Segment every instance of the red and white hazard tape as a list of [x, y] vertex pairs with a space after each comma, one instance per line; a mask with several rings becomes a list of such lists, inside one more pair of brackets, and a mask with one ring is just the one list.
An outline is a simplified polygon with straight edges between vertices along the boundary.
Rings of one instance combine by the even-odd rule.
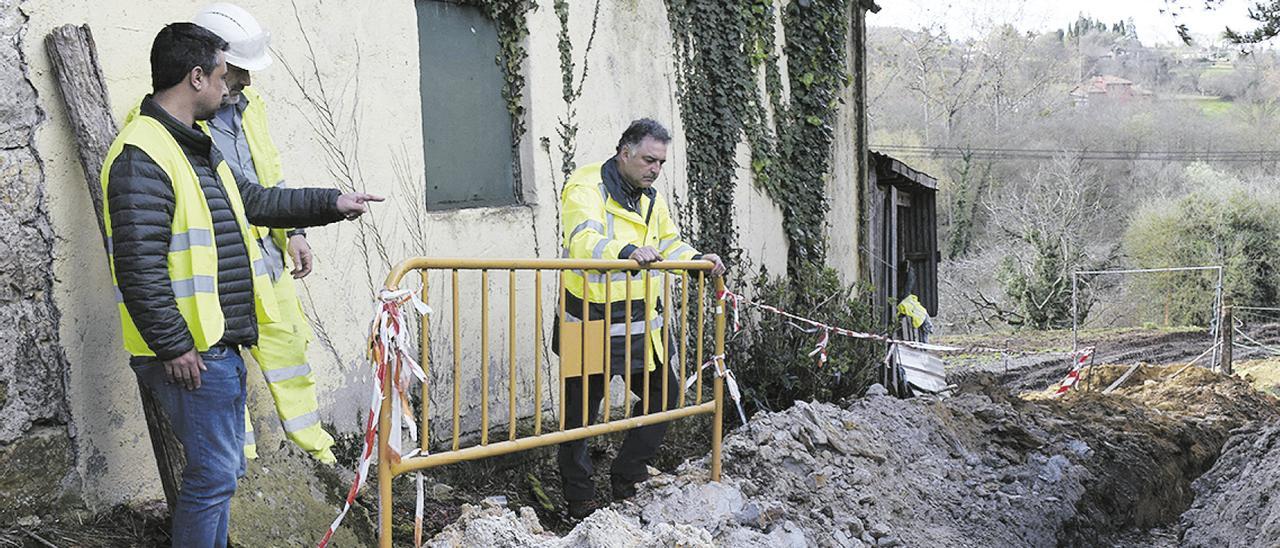
[[741, 401], [741, 391], [738, 383], [732, 371], [728, 367], [725, 359], [725, 355], [721, 354], [713, 356], [707, 361], [702, 364], [695, 373], [686, 380], [684, 388], [686, 390], [692, 387], [698, 379], [702, 371], [713, 365], [716, 366], [715, 372], [717, 376], [724, 378], [725, 385], [729, 392], [731, 398], [734, 402], [743, 424], [747, 424], [747, 421]]
[[[385, 454], [377, 455], [393, 463], [417, 455], [417, 448], [407, 454], [402, 453], [401, 425], [409, 430], [411, 439], [417, 441], [418, 434], [407, 392], [414, 380], [422, 383], [427, 376], [413, 358], [410, 337], [405, 336], [405, 320], [400, 307], [411, 302], [419, 315], [427, 315], [432, 311], [413, 291], [403, 290], [393, 292], [384, 290], [380, 295], [370, 327], [367, 355], [374, 370], [370, 404], [364, 431], [364, 441], [354, 480], [341, 510], [318, 545], [322, 548], [326, 546], [349, 511], [359, 491], [366, 482], [377, 439], [377, 432], [383, 397], [391, 397], [391, 425]], [[416, 478], [415, 545], [421, 545], [424, 496], [422, 474], [418, 473]], [[391, 386], [390, 394], [383, 394], [382, 387], [388, 379]]]
[[1095, 347], [1086, 347], [1077, 351], [1074, 355], [1075, 359], [1074, 364], [1071, 370], [1060, 384], [1059, 388], [1055, 392], [1053, 397], [1060, 397], [1078, 384], [1081, 373], [1085, 366], [1091, 359], [1093, 355]]
[[883, 335], [861, 332], [830, 325], [790, 313], [770, 305], [751, 301], [725, 288], [716, 297], [728, 303], [733, 313], [734, 333], [741, 329], [738, 307], [743, 303], [802, 324], [810, 325], [813, 329], [806, 329], [799, 326], [792, 325], [805, 331], [815, 333], [821, 331], [821, 336], [810, 356], [817, 354], [820, 366], [827, 361], [827, 347], [831, 333], [851, 338], [897, 344], [917, 349], [944, 352], [956, 352], [961, 351], [972, 352], [1007, 353], [1007, 350], [983, 347], [957, 347], [925, 343], [916, 341], [900, 340]]

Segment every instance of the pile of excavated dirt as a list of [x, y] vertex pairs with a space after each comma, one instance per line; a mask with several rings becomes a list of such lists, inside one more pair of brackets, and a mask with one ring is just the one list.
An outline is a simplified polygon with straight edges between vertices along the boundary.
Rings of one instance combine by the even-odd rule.
[[705, 457], [645, 483], [637, 497], [594, 514], [561, 539], [544, 531], [529, 509], [473, 508], [431, 541], [435, 547], [498, 544], [514, 546], [850, 546], [1010, 546], [1095, 545], [1131, 535], [1135, 531], [1174, 525], [1193, 500], [1192, 481], [1210, 468], [1231, 431], [1250, 420], [1277, 417], [1275, 400], [1248, 388], [1247, 383], [1192, 369], [1168, 381], [1174, 369], [1145, 371], [1115, 394], [1077, 393], [1055, 400], [1026, 400], [1013, 396], [992, 377], [975, 377], [956, 397], [901, 400], [877, 394], [843, 406], [799, 402], [789, 410], [759, 414], [724, 440], [724, 481], [709, 484]]
[[1182, 517], [1181, 524], [1184, 529], [1183, 543], [1187, 546], [1204, 547], [1237, 547], [1274, 546], [1280, 542], [1280, 475], [1280, 424], [1254, 423], [1238, 430], [1222, 450], [1222, 455], [1212, 469], [1194, 483], [1196, 502]]

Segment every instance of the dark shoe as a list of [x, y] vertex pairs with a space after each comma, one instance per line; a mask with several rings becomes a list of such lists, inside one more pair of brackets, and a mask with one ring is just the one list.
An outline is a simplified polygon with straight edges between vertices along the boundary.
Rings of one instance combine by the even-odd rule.
[[627, 480], [618, 476], [611, 476], [611, 487], [613, 500], [618, 501], [629, 499], [637, 494], [636, 482]]
[[571, 500], [567, 502], [569, 516], [575, 520], [582, 520], [597, 510], [600, 506], [593, 500], [585, 500], [579, 501]]

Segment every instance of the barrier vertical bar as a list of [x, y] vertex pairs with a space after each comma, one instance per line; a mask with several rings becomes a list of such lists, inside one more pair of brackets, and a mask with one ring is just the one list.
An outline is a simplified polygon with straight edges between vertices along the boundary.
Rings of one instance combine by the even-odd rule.
[[[720, 481], [722, 461], [722, 446], [724, 403], [723, 397], [724, 385], [724, 380], [721, 369], [728, 366], [723, 361], [715, 364], [717, 373], [713, 381], [713, 396], [715, 400], [715, 411], [713, 420], [711, 477], [712, 481]], [[716, 356], [724, 356], [725, 330], [725, 303], [723, 299], [718, 299], [716, 306], [715, 331], [715, 348]], [[715, 282], [716, 294], [722, 296], [724, 287], [722, 277], [717, 277]]]
[[534, 435], [540, 435], [542, 428], [542, 413], [541, 390], [543, 381], [541, 364], [542, 360], [543, 329], [542, 298], [541, 294], [542, 284], [542, 270], [535, 270], [535, 331], [534, 358], [534, 373], [535, 377], [534, 388], [535, 414]]
[[488, 445], [489, 415], [488, 403], [489, 390], [489, 273], [488, 269], [481, 269], [482, 286], [481, 295], [481, 382], [481, 420], [480, 445]]
[[393, 545], [391, 536], [393, 512], [392, 507], [392, 476], [390, 468], [390, 459], [388, 447], [388, 439], [391, 426], [390, 422], [391, 410], [390, 386], [391, 371], [387, 370], [380, 381], [383, 395], [378, 422], [378, 447], [377, 460], [379, 499], [379, 545], [384, 548], [389, 548]]
[[686, 366], [688, 346], [689, 330], [688, 298], [689, 292], [689, 280], [688, 271], [682, 273], [680, 289], [681, 293], [681, 328], [679, 357], [680, 375], [678, 403], [677, 408], [683, 408], [685, 404], [685, 385], [687, 377], [687, 370]]
[[582, 274], [582, 310], [581, 319], [582, 330], [580, 340], [580, 353], [581, 407], [582, 417], [581, 426], [586, 427], [589, 423], [589, 416], [588, 412], [589, 404], [589, 377], [587, 369], [588, 349], [588, 343], [587, 328], [590, 317], [589, 307], [590, 299], [588, 273], [584, 270]]
[[626, 418], [630, 418], [632, 414], [631, 404], [632, 392], [632, 331], [631, 327], [633, 319], [632, 302], [632, 281], [631, 276], [628, 272], [625, 295], [626, 300], [624, 307], [626, 318], [624, 357], [625, 362], [624, 377], [625, 388], [624, 393], [624, 410]]
[[671, 309], [672, 305], [671, 296], [670, 277], [667, 271], [661, 271], [663, 279], [663, 314], [664, 324], [661, 330], [661, 340], [663, 345], [662, 364], [662, 381], [663, 385], [661, 390], [662, 404], [661, 408], [664, 412], [668, 410], [669, 392], [668, 386], [671, 367], [670, 358], [674, 353], [672, 349]]
[[[566, 388], [564, 366], [563, 361], [561, 359], [559, 379], [559, 399], [558, 406], [559, 412], [558, 417], [559, 427], [559, 431], [564, 431], [566, 426], [565, 411], [565, 402]], [[558, 329], [565, 329], [566, 293], [566, 288], [565, 271], [560, 269], [559, 274], [558, 299]], [[563, 343], [563, 336], [558, 339]]]
[[[430, 344], [429, 329], [430, 315], [421, 315], [420, 324], [420, 359], [421, 369], [428, 374], [421, 384], [421, 418], [420, 449], [423, 454], [427, 454], [430, 438], [429, 420], [430, 402], [429, 398]], [[424, 304], [429, 304], [428, 291], [428, 270], [424, 269], [419, 271], [421, 276], [421, 299]]]
[[509, 398], [509, 412], [508, 416], [509, 428], [509, 440], [514, 440], [516, 436], [516, 425], [517, 421], [516, 412], [516, 369], [515, 365], [516, 359], [516, 271], [512, 268], [509, 272], [509, 324], [507, 333], [509, 344], [508, 366], [509, 386], [508, 394]]
[[458, 450], [460, 437], [460, 394], [461, 378], [460, 344], [459, 305], [459, 273], [457, 269], [452, 269], [452, 303], [453, 367], [453, 391], [452, 398], [453, 410], [452, 419], [453, 423], [452, 438], [452, 450]]
[[612, 377], [611, 362], [612, 316], [611, 293], [612, 271], [609, 271], [609, 280], [605, 285], [605, 305], [604, 314], [605, 326], [603, 331], [604, 343], [603, 388], [604, 392], [603, 401], [603, 422], [608, 423], [610, 419], [611, 405], [611, 381]]
[[643, 383], [642, 394], [642, 414], [649, 414], [651, 410], [650, 395], [650, 368], [652, 364], [653, 354], [652, 332], [649, 314], [654, 308], [651, 297], [652, 293], [650, 275], [653, 271], [646, 268], [642, 272], [644, 281], [643, 285], [644, 291], [644, 310], [642, 315], [644, 320], [643, 329], [644, 337], [642, 345], [642, 353], [644, 351], [642, 379]]
[[698, 316], [697, 335], [695, 343], [696, 351], [696, 360], [695, 360], [697, 371], [696, 394], [696, 404], [700, 405], [702, 402], [703, 372], [704, 356], [703, 347], [705, 319], [705, 312], [707, 301], [706, 296], [705, 271], [698, 271], [698, 278], [699, 284], [698, 291]]

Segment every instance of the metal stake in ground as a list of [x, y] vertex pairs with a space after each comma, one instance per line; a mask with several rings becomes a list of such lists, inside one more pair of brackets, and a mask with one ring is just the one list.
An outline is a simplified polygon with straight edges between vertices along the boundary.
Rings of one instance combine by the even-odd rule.
[[1232, 299], [1228, 296], [1223, 296], [1221, 318], [1219, 325], [1219, 330], [1222, 334], [1222, 338], [1221, 361], [1219, 367], [1220, 371], [1225, 375], [1232, 375], [1233, 371], [1232, 363], [1233, 355], [1233, 342], [1234, 326], [1232, 318]]

